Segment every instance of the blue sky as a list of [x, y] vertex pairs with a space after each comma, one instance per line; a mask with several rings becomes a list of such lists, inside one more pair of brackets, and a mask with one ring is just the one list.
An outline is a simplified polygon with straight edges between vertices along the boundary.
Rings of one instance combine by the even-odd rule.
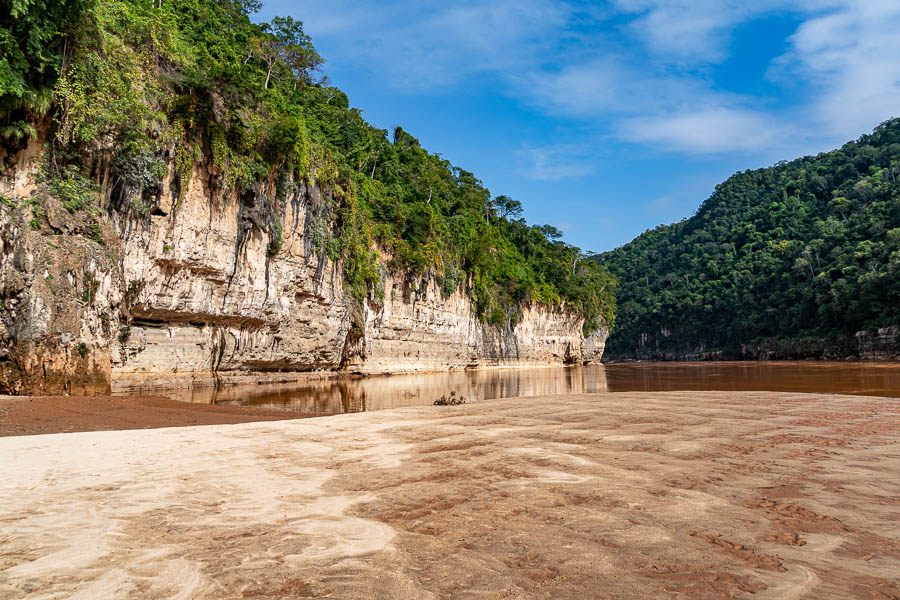
[[690, 216], [718, 183], [735, 172], [837, 147], [900, 112], [900, 0], [611, 0], [607, 2], [516, 0], [438, 2], [265, 0], [259, 20], [287, 14], [301, 20], [326, 63], [323, 71], [375, 125], [389, 130], [398, 124], [421, 140], [425, 148], [478, 175], [495, 195], [505, 194], [522, 201], [528, 222], [549, 223], [563, 230], [567, 241], [588, 250], [605, 251], [623, 244], [646, 229]]

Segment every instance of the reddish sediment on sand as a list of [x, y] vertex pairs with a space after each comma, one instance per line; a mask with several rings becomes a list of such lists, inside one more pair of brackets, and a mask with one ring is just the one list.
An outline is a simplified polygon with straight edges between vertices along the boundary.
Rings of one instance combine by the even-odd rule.
[[189, 403], [156, 396], [119, 397], [111, 396], [88, 397], [82, 396], [70, 396], [18, 397], [0, 397], [0, 436], [30, 435], [88, 431], [145, 429], [199, 425], [227, 424], [321, 416], [317, 413], [304, 413], [248, 407]]

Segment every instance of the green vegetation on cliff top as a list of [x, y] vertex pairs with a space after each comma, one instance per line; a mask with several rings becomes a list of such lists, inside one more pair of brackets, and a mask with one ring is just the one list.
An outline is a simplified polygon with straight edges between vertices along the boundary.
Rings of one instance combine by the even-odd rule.
[[619, 277], [617, 328], [607, 348], [613, 358], [682, 355], [700, 347], [733, 353], [743, 343], [851, 336], [860, 330], [900, 324], [900, 119], [894, 119], [838, 150], [734, 175], [718, 187], [692, 218], [648, 231], [624, 246], [600, 256], [598, 261]]
[[529, 302], [570, 307], [585, 316], [585, 333], [614, 318], [614, 277], [576, 248], [563, 242], [554, 227], [528, 225], [521, 217], [521, 204], [505, 196], [494, 197], [474, 175], [423, 149], [415, 138], [398, 127], [392, 134], [369, 125], [341, 91], [331, 86], [318, 70], [323, 62], [297, 20], [279, 17], [266, 24], [254, 24], [249, 17], [260, 5], [253, 0], [0, 0], [0, 142], [12, 150], [37, 134], [37, 126], [48, 126], [48, 159], [44, 177], [50, 189], [73, 197], [62, 198], [71, 211], [84, 206], [84, 194], [97, 193], [90, 182], [109, 169], [113, 210], [144, 218], [158, 194], [169, 164], [176, 165], [175, 188], [184, 191], [184, 180], [202, 159], [223, 193], [232, 193], [267, 215], [253, 223], [270, 237], [269, 253], [281, 251], [282, 206], [301, 182], [314, 181], [331, 193], [333, 222], [315, 246], [334, 259], [341, 258], [348, 292], [360, 300], [380, 294], [378, 248], [388, 253], [395, 265], [421, 276], [436, 276], [446, 294], [464, 285], [482, 318], [494, 324], [515, 323], [520, 305]]

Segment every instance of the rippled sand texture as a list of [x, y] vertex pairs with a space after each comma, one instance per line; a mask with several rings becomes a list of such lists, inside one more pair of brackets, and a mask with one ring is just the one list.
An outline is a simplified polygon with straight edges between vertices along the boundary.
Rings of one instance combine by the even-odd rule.
[[167, 429], [0, 438], [0, 597], [19, 598], [528, 598], [895, 598], [900, 590], [900, 401], [882, 398], [769, 393], [677, 392], [576, 395], [492, 401], [455, 407], [425, 407], [304, 420]]

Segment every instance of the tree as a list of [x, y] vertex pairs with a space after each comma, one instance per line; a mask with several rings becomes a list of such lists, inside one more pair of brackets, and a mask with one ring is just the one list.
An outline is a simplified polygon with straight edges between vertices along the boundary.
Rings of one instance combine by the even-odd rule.
[[563, 237], [563, 233], [560, 230], [553, 226], [548, 224], [544, 224], [539, 227], [539, 229], [544, 236], [549, 239], [554, 241], [559, 240]]
[[513, 220], [519, 218], [523, 211], [522, 203], [505, 195], [501, 195], [494, 198], [493, 205], [496, 209], [500, 217]]
[[252, 53], [266, 64], [266, 74], [263, 88], [268, 89], [274, 70], [279, 65], [285, 67], [292, 77], [294, 89], [311, 82], [311, 73], [320, 68], [324, 61], [314, 48], [309, 37], [304, 33], [302, 22], [289, 17], [275, 17], [271, 23], [262, 25], [262, 34], [251, 39]]
[[0, 136], [14, 140], [30, 137], [36, 133], [33, 124], [35, 119], [47, 113], [51, 107], [52, 89], [60, 70], [64, 54], [68, 53], [67, 42], [67, 32], [78, 22], [86, 7], [86, 0], [0, 0]]

